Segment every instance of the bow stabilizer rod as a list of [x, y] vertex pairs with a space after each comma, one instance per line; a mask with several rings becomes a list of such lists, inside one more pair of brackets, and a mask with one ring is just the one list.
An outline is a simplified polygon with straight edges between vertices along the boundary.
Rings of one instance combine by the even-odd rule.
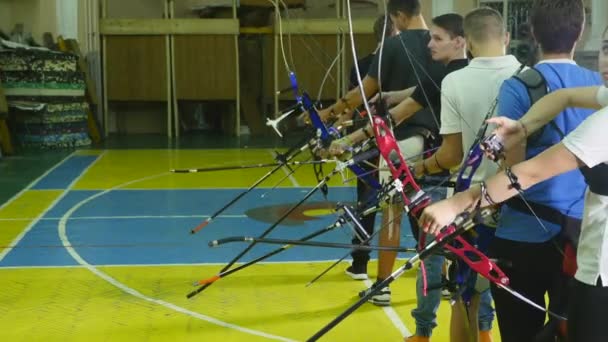
[[[315, 193], [323, 187], [329, 180], [333, 176], [341, 171], [341, 167], [337, 167], [322, 180], [303, 197], [299, 202], [294, 205], [288, 210], [274, 223], [263, 232], [258, 238], [260, 239], [265, 238], [269, 234], [282, 222], [293, 212], [309, 198]], [[220, 270], [220, 273], [227, 271], [229, 269], [248, 252], [256, 245], [255, 241], [250, 244], [241, 252], [235, 257], [226, 265]], [[191, 292], [187, 296], [187, 298], [191, 298], [201, 292], [213, 283], [208, 283]]]
[[183, 169], [172, 169], [171, 172], [174, 173], [198, 173], [218, 171], [238, 170], [245, 169], [261, 168], [289, 166], [311, 165], [316, 164], [323, 164], [332, 162], [332, 160], [324, 159], [319, 160], [305, 161], [299, 161], [271, 163], [263, 163], [247, 165], [233, 165], [201, 168]]
[[308, 141], [310, 140], [307, 135], [305, 142], [301, 142], [297, 145], [293, 147], [284, 154], [277, 156], [277, 160], [279, 160], [279, 164], [269, 171], [248, 188], [240, 193], [221, 208], [219, 209], [204, 221], [195, 227], [191, 229], [190, 233], [193, 235], [205, 227], [226, 210], [233, 205], [243, 197], [254, 189], [276, 172], [282, 168], [287, 163], [288, 163], [300, 153], [309, 147]]

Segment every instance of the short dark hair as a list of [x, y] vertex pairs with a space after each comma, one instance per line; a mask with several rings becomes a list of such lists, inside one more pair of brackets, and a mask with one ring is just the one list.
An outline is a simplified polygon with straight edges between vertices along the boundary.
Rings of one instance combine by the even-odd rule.
[[387, 12], [392, 15], [396, 15], [398, 11], [402, 12], [409, 17], [417, 16], [421, 14], [421, 5], [420, 0], [389, 0], [387, 6]]
[[481, 42], [485, 42], [491, 39], [495, 39], [503, 37], [505, 33], [505, 28], [502, 16], [499, 12], [489, 7], [480, 7], [469, 12], [464, 18], [464, 31], [465, 35], [474, 41]]
[[539, 44], [543, 52], [548, 53], [567, 53], [571, 52], [583, 29], [585, 14], [583, 0], [535, 0], [531, 9], [530, 20], [533, 34], [535, 39]]
[[[383, 32], [386, 38], [390, 37], [394, 30], [393, 23], [390, 16], [380, 15], [376, 20], [374, 24], [374, 34], [376, 38], [377, 42], [382, 42]], [[386, 21], [386, 27], [385, 24], [385, 19]]]
[[432, 23], [448, 32], [451, 38], [459, 37], [464, 37], [463, 18], [461, 15], [454, 13], [450, 13], [442, 15], [433, 18]]

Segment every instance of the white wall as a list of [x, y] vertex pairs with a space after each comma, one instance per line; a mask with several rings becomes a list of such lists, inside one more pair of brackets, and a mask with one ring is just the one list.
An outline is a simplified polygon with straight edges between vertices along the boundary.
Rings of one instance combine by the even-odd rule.
[[16, 23], [24, 23], [24, 28], [26, 32], [31, 32], [32, 36], [37, 43], [42, 43], [42, 36], [44, 32], [51, 32], [55, 37], [57, 33], [56, 0], [46, 0], [42, 1], [36, 0], [3, 0], [2, 2], [9, 6], [10, 17], [7, 21], [9, 27], [8, 31], [12, 30]]
[[10, 2], [5, 0], [0, 0], [0, 30], [2, 30], [5, 34], [9, 34], [12, 29], [10, 21], [11, 21], [12, 15], [11, 17], [12, 6]]
[[65, 39], [77, 39], [79, 36], [78, 32], [79, 26], [78, 18], [79, 8], [79, 0], [56, 0], [57, 2], [56, 8], [57, 24], [57, 33]]

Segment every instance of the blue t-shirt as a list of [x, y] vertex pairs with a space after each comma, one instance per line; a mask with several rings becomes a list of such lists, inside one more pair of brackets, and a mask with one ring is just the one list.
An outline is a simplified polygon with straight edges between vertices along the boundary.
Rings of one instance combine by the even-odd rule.
[[[579, 170], [573, 170], [540, 183], [523, 192], [526, 200], [551, 207], [558, 210], [565, 215], [579, 219], [583, 216], [584, 196], [586, 185], [585, 180]], [[503, 205], [496, 235], [501, 238], [510, 240], [537, 243], [549, 240], [560, 232], [561, 227], [554, 223], [542, 220], [545, 229], [539, 224], [537, 219], [533, 216]], [[572, 63], [560, 62], [540, 63], [536, 67], [546, 79], [550, 91], [566, 88], [602, 85], [601, 76], [597, 73]], [[522, 117], [532, 105], [524, 83], [512, 78], [505, 81], [500, 89], [498, 114], [517, 120]], [[562, 140], [560, 133], [551, 125], [546, 125], [542, 132], [526, 150], [526, 159], [532, 158]], [[572, 131], [594, 111], [578, 108], [568, 108], [553, 120], [565, 136]]]

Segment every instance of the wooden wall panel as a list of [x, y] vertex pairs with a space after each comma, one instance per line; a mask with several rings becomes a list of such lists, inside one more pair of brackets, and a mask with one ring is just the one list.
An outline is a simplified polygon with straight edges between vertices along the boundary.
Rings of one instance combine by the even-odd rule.
[[107, 17], [116, 19], [121, 18], [129, 19], [142, 18], [163, 18], [165, 0], [105, 0], [107, 3]]
[[[335, 35], [317, 35], [313, 36], [292, 34], [292, 51], [295, 67], [296, 74], [299, 82], [300, 90], [306, 90], [315, 100], [316, 98], [323, 78], [332, 61], [336, 56], [338, 50], [337, 45], [337, 40]], [[264, 62], [265, 74], [265, 98], [273, 98], [274, 67], [272, 63], [274, 62], [274, 37], [269, 39], [265, 47], [265, 58]], [[278, 73], [278, 82], [279, 88], [287, 88], [290, 84], [285, 68], [281, 52], [279, 50]], [[322, 99], [334, 99], [336, 95], [336, 84], [329, 78], [323, 88]], [[284, 35], [284, 41], [287, 58], [291, 65], [288, 41], [288, 36]], [[280, 98], [286, 100], [293, 99], [293, 93], [285, 93]], [[332, 72], [333, 80], [337, 79], [335, 66]]]
[[195, 100], [231, 100], [236, 98], [236, 61], [234, 37], [227, 36], [201, 35], [199, 36], [175, 36], [175, 70], [176, 92], [178, 99]]
[[109, 100], [116, 100], [167, 101], [167, 73], [166, 66], [165, 37], [159, 36], [107, 36], [107, 88]]
[[[241, 0], [240, 3], [241, 6], [247, 6], [266, 7], [270, 7], [274, 6], [272, 3], [266, 0]], [[287, 0], [283, 2], [289, 7], [296, 6], [305, 6], [307, 1], [303, 0]]]

